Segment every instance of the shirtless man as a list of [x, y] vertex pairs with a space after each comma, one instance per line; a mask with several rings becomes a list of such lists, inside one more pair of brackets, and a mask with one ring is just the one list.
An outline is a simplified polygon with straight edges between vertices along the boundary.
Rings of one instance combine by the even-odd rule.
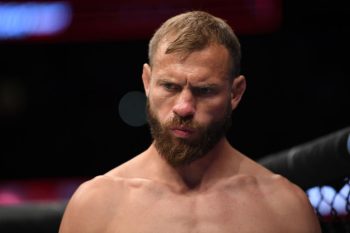
[[147, 150], [127, 162], [104, 174], [82, 184], [69, 201], [60, 226], [60, 233], [321, 233], [320, 224], [304, 192], [286, 179], [267, 170], [232, 147], [224, 135], [231, 123], [231, 113], [238, 105], [246, 87], [245, 77], [239, 74], [240, 60], [240, 44], [232, 30], [223, 20], [201, 11], [194, 11], [181, 14], [167, 20], [156, 32], [149, 44], [149, 64], [144, 64], [142, 78], [147, 99], [147, 115], [154, 141]]

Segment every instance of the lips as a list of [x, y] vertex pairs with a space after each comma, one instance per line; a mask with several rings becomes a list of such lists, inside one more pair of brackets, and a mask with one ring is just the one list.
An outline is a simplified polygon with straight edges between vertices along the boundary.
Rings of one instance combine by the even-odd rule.
[[171, 130], [173, 132], [174, 136], [182, 138], [186, 138], [190, 137], [194, 132], [194, 129], [193, 128], [185, 127], [172, 127]]

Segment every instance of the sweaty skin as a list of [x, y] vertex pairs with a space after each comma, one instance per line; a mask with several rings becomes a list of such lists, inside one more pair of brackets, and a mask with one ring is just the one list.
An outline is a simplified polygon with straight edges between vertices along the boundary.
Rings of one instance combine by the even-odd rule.
[[[204, 156], [189, 164], [176, 167], [170, 165], [158, 151], [153, 142], [147, 150], [125, 163], [106, 173], [82, 184], [74, 194], [68, 204], [60, 228], [60, 233], [317, 233], [321, 232], [317, 217], [303, 190], [282, 177], [272, 173], [232, 147], [224, 136], [216, 145]], [[236, 108], [245, 89], [245, 81], [243, 76], [237, 77], [230, 87], [227, 75], [229, 55], [224, 47], [219, 45], [212, 45], [202, 50], [192, 53], [185, 58], [176, 54], [164, 54], [164, 45], [157, 53], [152, 68], [145, 63], [142, 75], [145, 91], [155, 115], [163, 123], [173, 115], [190, 116], [201, 124], [209, 124], [224, 117], [224, 111], [228, 100], [233, 111]], [[196, 131], [175, 132], [171, 135], [188, 139], [200, 137]], [[195, 91], [204, 87], [215, 87], [209, 94]]]

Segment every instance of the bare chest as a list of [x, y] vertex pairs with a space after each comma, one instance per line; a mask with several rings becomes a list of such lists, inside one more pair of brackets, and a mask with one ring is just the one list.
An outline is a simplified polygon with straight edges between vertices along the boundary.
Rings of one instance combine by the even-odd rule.
[[197, 194], [179, 195], [168, 193], [155, 194], [151, 195], [140, 192], [129, 196], [119, 207], [118, 213], [114, 218], [111, 225], [107, 228], [109, 233], [165, 233], [169, 232], [184, 233], [264, 233], [283, 232], [283, 229], [278, 228], [274, 218], [274, 213], [268, 210], [268, 205], [261, 201], [260, 193], [243, 193], [231, 194], [227, 192], [214, 192], [202, 194]]

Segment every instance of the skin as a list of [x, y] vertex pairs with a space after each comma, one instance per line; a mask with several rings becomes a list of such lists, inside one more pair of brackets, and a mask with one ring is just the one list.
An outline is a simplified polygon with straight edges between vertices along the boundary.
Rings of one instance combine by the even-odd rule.
[[[187, 165], [173, 167], [160, 155], [153, 144], [145, 151], [127, 162], [104, 174], [82, 184], [69, 201], [60, 228], [59, 233], [163, 233], [167, 232], [188, 233], [321, 233], [320, 227], [316, 216], [304, 192], [299, 188], [281, 176], [272, 173], [232, 147], [224, 136], [205, 156]], [[227, 73], [230, 59], [227, 51], [223, 46], [214, 44], [200, 51], [193, 52], [184, 59], [178, 54], [164, 54], [165, 41], [154, 56], [154, 66], [144, 65], [142, 77], [146, 95], [148, 96], [151, 108], [162, 123], [169, 119], [175, 114], [185, 117], [190, 117], [202, 124], [209, 124], [223, 118], [228, 100], [233, 110], [237, 107], [245, 90], [245, 78], [240, 76], [231, 81]], [[199, 136], [196, 132], [179, 128], [171, 131], [175, 138], [192, 139]]]

